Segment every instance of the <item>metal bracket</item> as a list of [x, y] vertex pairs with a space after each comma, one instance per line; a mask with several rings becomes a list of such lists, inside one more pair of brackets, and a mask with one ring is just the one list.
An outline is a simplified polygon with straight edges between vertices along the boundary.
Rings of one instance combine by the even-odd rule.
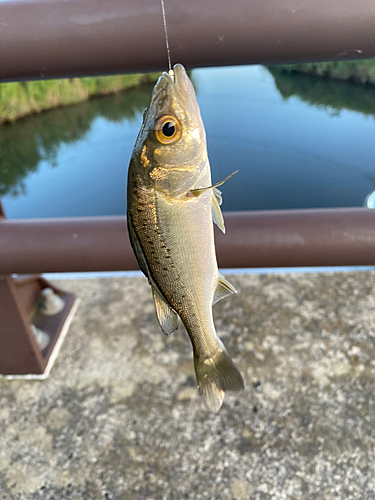
[[[33, 378], [46, 378], [51, 367], [49, 362], [56, 357], [59, 344], [59, 338], [62, 332], [67, 329], [75, 311], [75, 294], [65, 292], [39, 276], [30, 276], [22, 278], [13, 278], [9, 276], [0, 276], [0, 374], [11, 376], [29, 376]], [[64, 308], [55, 315], [46, 315], [41, 313], [38, 307], [41, 291], [48, 287], [64, 301]], [[48, 344], [43, 349], [39, 347], [31, 325], [46, 333], [49, 338]]]
[[[78, 305], [75, 295], [64, 291], [37, 275], [14, 278], [8, 275], [0, 275], [0, 374], [10, 378], [43, 378], [47, 377]], [[50, 295], [56, 294], [55, 299], [60, 303], [56, 311], [47, 312], [45, 306], [39, 308], [41, 299], [45, 298], [41, 292], [45, 288], [50, 288]], [[5, 211], [0, 197], [0, 221], [6, 219]], [[38, 344], [36, 333], [43, 337], [43, 342]]]

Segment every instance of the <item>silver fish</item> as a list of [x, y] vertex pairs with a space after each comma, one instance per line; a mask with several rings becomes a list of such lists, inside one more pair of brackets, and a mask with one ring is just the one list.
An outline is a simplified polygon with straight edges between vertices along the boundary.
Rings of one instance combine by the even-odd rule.
[[225, 181], [212, 186], [210, 168], [207, 152], [205, 132], [193, 86], [183, 66], [177, 63], [171, 73], [163, 73], [154, 88], [149, 107], [144, 113], [143, 122], [131, 158], [128, 176], [127, 217], [130, 240], [141, 269], [148, 279], [151, 286], [158, 320], [163, 332], [168, 335], [177, 329], [179, 315], [193, 344], [195, 370], [198, 386], [208, 408], [214, 412], [220, 410], [226, 390], [243, 390], [243, 380], [215, 331], [211, 306], [226, 296], [236, 292], [235, 288], [218, 272], [214, 243], [213, 220], [224, 233], [224, 223], [220, 207], [222, 199], [217, 187]]

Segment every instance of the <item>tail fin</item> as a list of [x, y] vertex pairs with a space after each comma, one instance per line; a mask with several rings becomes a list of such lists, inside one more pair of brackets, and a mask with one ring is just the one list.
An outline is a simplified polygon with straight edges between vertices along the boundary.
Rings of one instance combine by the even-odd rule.
[[224, 397], [226, 391], [239, 391], [244, 389], [244, 383], [240, 373], [229, 356], [223, 344], [211, 358], [199, 358], [195, 353], [194, 358], [194, 363], [197, 381], [200, 393], [203, 395], [206, 405], [210, 411], [217, 413], [221, 407]]

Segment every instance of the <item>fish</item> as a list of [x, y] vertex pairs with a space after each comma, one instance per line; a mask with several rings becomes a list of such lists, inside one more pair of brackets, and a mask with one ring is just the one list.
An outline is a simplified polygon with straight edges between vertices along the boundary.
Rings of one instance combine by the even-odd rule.
[[213, 222], [225, 233], [224, 219], [221, 210], [222, 194], [218, 187], [231, 177], [212, 186], [210, 165], [207, 152], [206, 135], [193, 85], [183, 65], [177, 64], [168, 73], [164, 72], [159, 78], [153, 90], [149, 106], [144, 112], [142, 124], [131, 157], [128, 173], [127, 198], [127, 219], [129, 238], [140, 268], [151, 286], [158, 321], [164, 334], [168, 335], [178, 329], [178, 316], [184, 325], [192, 343], [196, 378], [199, 391], [208, 409], [215, 413], [219, 411], [226, 391], [241, 391], [245, 386], [241, 375], [216, 332], [213, 319], [212, 306], [220, 300], [236, 292], [235, 288], [218, 270], [215, 250]]

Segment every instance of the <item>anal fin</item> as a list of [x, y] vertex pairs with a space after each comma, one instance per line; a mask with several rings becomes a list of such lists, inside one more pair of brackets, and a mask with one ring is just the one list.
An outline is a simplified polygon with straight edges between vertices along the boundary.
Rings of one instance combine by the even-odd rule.
[[178, 329], [178, 318], [177, 314], [169, 305], [162, 296], [155, 286], [152, 285], [152, 292], [155, 305], [156, 313], [158, 321], [162, 330], [165, 335], [169, 335], [173, 332]]
[[218, 282], [213, 301], [213, 305], [222, 299], [234, 293], [237, 293], [237, 291], [234, 287], [223, 275], [219, 274]]

